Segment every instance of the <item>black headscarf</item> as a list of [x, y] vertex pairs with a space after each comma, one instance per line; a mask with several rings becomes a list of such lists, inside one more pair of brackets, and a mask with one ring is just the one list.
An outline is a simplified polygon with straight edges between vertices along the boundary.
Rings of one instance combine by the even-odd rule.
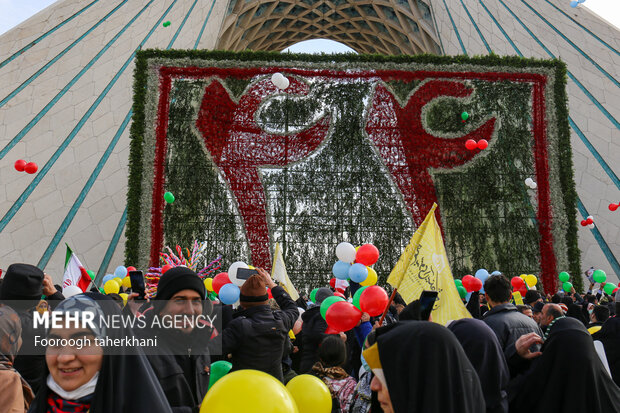
[[507, 389], [510, 377], [507, 363], [503, 352], [496, 335], [490, 327], [482, 321], [474, 319], [462, 319], [449, 324], [448, 329], [452, 331], [461, 344], [469, 360], [477, 372], [485, 399], [487, 412], [508, 412], [508, 406]]
[[516, 412], [585, 411], [607, 412], [616, 411], [620, 405], [620, 391], [605, 369], [595, 350], [592, 338], [581, 322], [573, 318], [565, 317], [556, 321], [551, 328], [550, 333], [542, 348], [543, 354], [537, 359], [528, 372], [518, 393], [511, 403], [511, 410]]
[[485, 402], [478, 377], [456, 337], [446, 328], [436, 323], [425, 321], [405, 321], [376, 330], [376, 338], [381, 364], [395, 413], [423, 412], [428, 413], [438, 412], [479, 413], [485, 411]]
[[[124, 412], [128, 413], [145, 412], [172, 412], [156, 377], [141, 349], [136, 347], [125, 347], [123, 355], [111, 355], [104, 352], [102, 364], [91, 404], [90, 413]], [[115, 301], [101, 294], [90, 292], [71, 297], [65, 301], [85, 296], [90, 298], [106, 314], [120, 315], [120, 310]], [[44, 413], [48, 412], [47, 399], [50, 391], [46, 385], [42, 385], [29, 409], [29, 413]], [[122, 327], [108, 330], [106, 336], [112, 339], [120, 339], [133, 336], [131, 330]], [[46, 365], [44, 374], [45, 378], [49, 373]]]
[[614, 382], [620, 387], [620, 317], [616, 316], [608, 319], [603, 325], [601, 329], [592, 335], [593, 340], [598, 340], [602, 342], [605, 350], [606, 355]]

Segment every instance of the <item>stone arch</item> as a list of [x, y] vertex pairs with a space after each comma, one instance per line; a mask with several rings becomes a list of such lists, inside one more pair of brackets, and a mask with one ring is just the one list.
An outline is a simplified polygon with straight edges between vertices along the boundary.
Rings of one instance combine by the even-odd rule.
[[345, 44], [360, 53], [405, 54], [431, 53], [442, 55], [429, 4], [420, 0], [230, 0], [215, 48], [238, 51], [247, 49], [261, 51], [280, 51], [295, 43], [315, 38], [325, 38]]

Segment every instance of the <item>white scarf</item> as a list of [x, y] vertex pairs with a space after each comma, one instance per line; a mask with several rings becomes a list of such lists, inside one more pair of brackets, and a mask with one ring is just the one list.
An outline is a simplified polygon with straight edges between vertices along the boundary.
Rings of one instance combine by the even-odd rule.
[[100, 372], [97, 372], [88, 382], [76, 389], [72, 391], [66, 391], [58, 384], [54, 380], [50, 373], [47, 378], [47, 385], [49, 389], [65, 400], [69, 400], [73, 401], [94, 393], [98, 378]]

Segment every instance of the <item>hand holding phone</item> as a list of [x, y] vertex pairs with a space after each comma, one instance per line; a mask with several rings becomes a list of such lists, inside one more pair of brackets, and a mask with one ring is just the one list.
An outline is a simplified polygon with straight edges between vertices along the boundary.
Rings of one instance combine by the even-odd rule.
[[145, 286], [144, 279], [142, 271], [129, 271], [129, 275], [131, 283], [132, 292], [138, 294], [138, 300], [145, 300]]
[[438, 291], [423, 291], [421, 294], [419, 301], [420, 301], [420, 320], [429, 320], [431, 313], [438, 296]]

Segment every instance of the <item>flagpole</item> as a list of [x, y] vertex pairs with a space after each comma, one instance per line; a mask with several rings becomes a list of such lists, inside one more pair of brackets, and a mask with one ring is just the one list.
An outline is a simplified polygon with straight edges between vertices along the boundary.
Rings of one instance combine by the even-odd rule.
[[397, 292], [397, 288], [394, 288], [394, 289], [391, 295], [384, 311], [379, 322], [379, 326], [381, 326], [385, 317], [386, 316], [390, 306], [394, 299]]

